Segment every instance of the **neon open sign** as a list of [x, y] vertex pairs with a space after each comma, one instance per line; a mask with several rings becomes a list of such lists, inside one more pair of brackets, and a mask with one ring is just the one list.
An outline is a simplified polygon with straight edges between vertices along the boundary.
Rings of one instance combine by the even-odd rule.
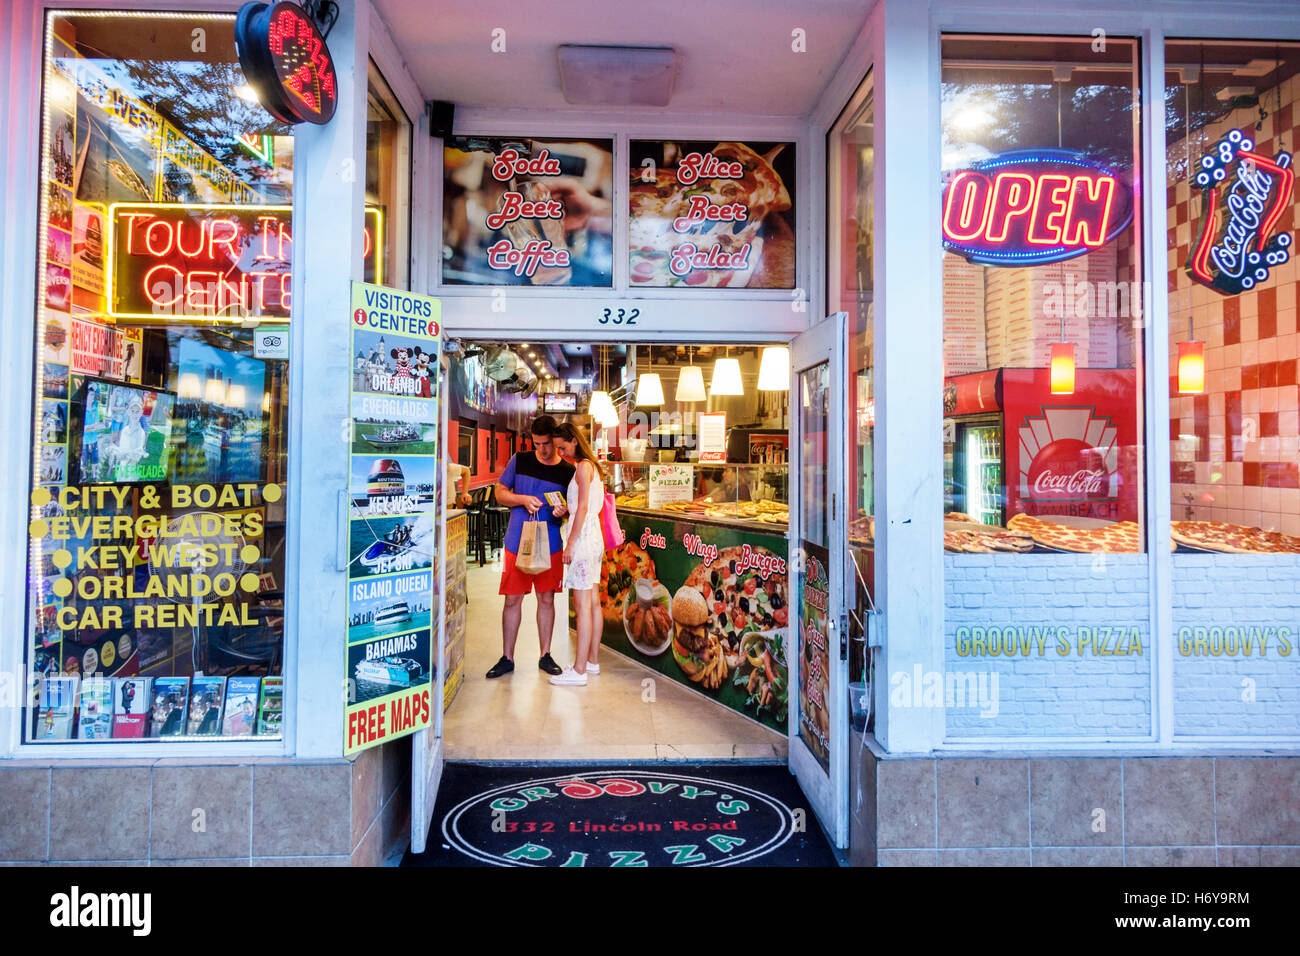
[[1133, 218], [1131, 191], [1113, 172], [1077, 153], [1048, 149], [1004, 152], [951, 175], [943, 195], [943, 240], [945, 249], [981, 265], [1026, 266], [1065, 260], [1091, 252], [1118, 236]]
[[[1276, 225], [1291, 202], [1295, 186], [1291, 155], [1280, 151], [1272, 159], [1254, 152], [1254, 143], [1239, 130], [1232, 130], [1216, 144], [1214, 150], [1204, 155], [1192, 181], [1202, 190], [1202, 216], [1200, 233], [1189, 254], [1186, 269], [1194, 280], [1225, 295], [1234, 295], [1250, 289], [1269, 278], [1270, 268], [1288, 262], [1292, 236], [1287, 232], [1273, 233]], [[1228, 182], [1229, 170], [1233, 171], [1232, 182]]]

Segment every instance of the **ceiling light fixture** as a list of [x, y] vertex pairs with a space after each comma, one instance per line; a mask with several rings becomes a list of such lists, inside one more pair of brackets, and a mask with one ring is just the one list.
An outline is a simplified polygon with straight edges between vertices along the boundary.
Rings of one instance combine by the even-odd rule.
[[672, 96], [677, 70], [677, 53], [670, 47], [603, 46], [566, 44], [558, 47], [557, 54], [561, 88], [566, 102], [576, 105], [667, 106]]
[[658, 373], [649, 372], [639, 375], [636, 396], [636, 403], [638, 407], [653, 407], [662, 406], [665, 400], [661, 380]]
[[702, 369], [693, 365], [693, 348], [688, 359], [689, 364], [680, 370], [675, 396], [676, 402], [693, 402], [706, 400], [706, 395], [703, 378]]
[[710, 387], [710, 396], [738, 396], [744, 394], [740, 368], [738, 360], [728, 357], [715, 360]]
[[773, 346], [762, 349], [757, 388], [761, 391], [788, 391], [790, 386], [790, 357], [788, 348], [784, 346]]

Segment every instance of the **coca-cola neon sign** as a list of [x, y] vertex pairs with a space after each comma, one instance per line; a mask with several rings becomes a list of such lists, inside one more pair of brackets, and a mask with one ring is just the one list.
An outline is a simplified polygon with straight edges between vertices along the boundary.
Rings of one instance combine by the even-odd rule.
[[951, 175], [945, 186], [942, 205], [943, 242], [945, 249], [980, 265], [1025, 266], [1061, 261], [1089, 253], [1117, 237], [1131, 222], [1133, 209], [1130, 189], [1114, 172], [1080, 154], [1062, 150], [1041, 149], [1004, 152]]
[[1202, 157], [1192, 183], [1202, 189], [1202, 216], [1199, 235], [1191, 250], [1185, 267], [1192, 279], [1224, 295], [1236, 295], [1266, 281], [1272, 268], [1288, 261], [1292, 236], [1285, 232], [1274, 233], [1274, 229], [1294, 196], [1294, 176], [1291, 154], [1280, 151], [1271, 159], [1254, 151], [1254, 142], [1239, 130], [1232, 130]]

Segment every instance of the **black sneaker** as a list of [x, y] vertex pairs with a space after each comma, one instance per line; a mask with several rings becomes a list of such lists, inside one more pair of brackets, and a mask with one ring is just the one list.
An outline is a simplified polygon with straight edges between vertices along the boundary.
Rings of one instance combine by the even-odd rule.
[[561, 674], [563, 670], [552, 658], [549, 652], [539, 659], [539, 669], [553, 676]]
[[494, 666], [487, 672], [486, 677], [489, 679], [497, 678], [513, 671], [514, 667], [513, 661], [503, 655]]

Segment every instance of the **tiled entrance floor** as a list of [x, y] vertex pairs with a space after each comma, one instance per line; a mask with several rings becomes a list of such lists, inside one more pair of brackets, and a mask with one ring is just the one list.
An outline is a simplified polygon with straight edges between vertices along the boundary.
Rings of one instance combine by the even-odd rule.
[[[535, 598], [526, 596], [513, 674], [489, 682], [484, 675], [501, 654], [500, 615], [503, 599], [497, 594], [500, 561], [477, 567], [471, 564], [467, 576], [468, 598], [465, 681], [444, 720], [444, 755], [448, 760], [636, 760], [783, 759], [788, 755], [786, 738], [713, 702], [706, 697], [635, 664], [618, 653], [602, 649], [600, 656], [601, 674], [590, 676], [587, 687], [555, 687], [537, 667], [538, 641], [535, 617]], [[566, 633], [567, 607], [565, 595], [557, 595], [553, 656], [562, 667], [574, 661], [574, 640]]]

